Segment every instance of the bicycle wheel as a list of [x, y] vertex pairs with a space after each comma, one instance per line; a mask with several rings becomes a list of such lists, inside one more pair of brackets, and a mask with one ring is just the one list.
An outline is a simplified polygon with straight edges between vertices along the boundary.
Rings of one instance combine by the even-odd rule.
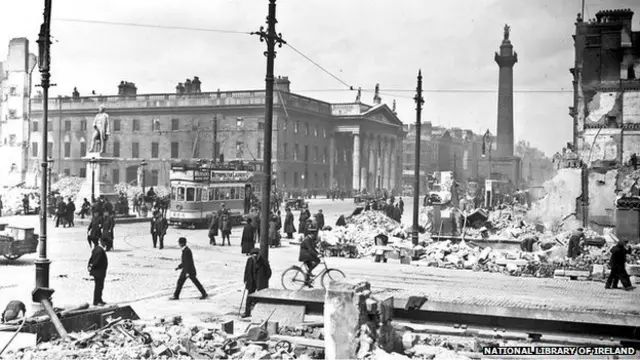
[[346, 278], [345, 274], [340, 270], [338, 269], [327, 269], [327, 271], [322, 275], [321, 280], [321, 284], [324, 290], [328, 288], [331, 281], [340, 281]]
[[305, 274], [298, 266], [294, 266], [284, 271], [281, 278], [281, 282], [284, 289], [291, 290], [298, 290], [302, 289], [305, 285]]

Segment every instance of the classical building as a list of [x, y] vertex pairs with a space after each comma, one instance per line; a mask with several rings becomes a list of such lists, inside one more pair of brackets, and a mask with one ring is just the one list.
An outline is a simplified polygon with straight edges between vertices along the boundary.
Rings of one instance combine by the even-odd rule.
[[[112, 184], [123, 182], [134, 183], [138, 181], [138, 169], [143, 159], [148, 163], [146, 185], [168, 185], [170, 163], [192, 159], [224, 157], [224, 161], [238, 160], [255, 163], [260, 167], [263, 155], [263, 145], [265, 91], [261, 90], [201, 92], [199, 78], [186, 88], [181, 82], [174, 93], [150, 94], [138, 94], [135, 84], [121, 81], [119, 95], [107, 96], [84, 96], [60, 97], [49, 100], [49, 148], [54, 160], [53, 171], [63, 175], [87, 177], [86, 160], [81, 159], [88, 153], [91, 141], [93, 119], [99, 106], [104, 104], [110, 117], [111, 134], [104, 156], [116, 158], [106, 171], [101, 171], [101, 182]], [[345, 189], [380, 188], [392, 189], [399, 186], [403, 131], [401, 122], [393, 111], [376, 96], [373, 105], [365, 105], [358, 100], [352, 103], [334, 104], [290, 93], [290, 82], [287, 77], [277, 77], [274, 97], [273, 144], [273, 169], [277, 176], [277, 186], [283, 188], [324, 189], [330, 187], [340, 187]], [[39, 124], [42, 120], [42, 99], [34, 99], [32, 104], [33, 114], [30, 160], [34, 164], [38, 163], [39, 139]], [[198, 90], [187, 91], [196, 82]]]
[[25, 38], [14, 38], [9, 43], [9, 48], [7, 58], [4, 62], [0, 62], [0, 170], [3, 174], [0, 178], [0, 185], [15, 185], [25, 181], [28, 170], [30, 134], [29, 127], [30, 114], [31, 76], [36, 64], [36, 56], [29, 53], [29, 41]]
[[[423, 122], [421, 127], [420, 164], [421, 192], [425, 194], [429, 186], [429, 176], [438, 171], [452, 171], [457, 182], [464, 183], [473, 180], [478, 180], [482, 155], [482, 136], [478, 135], [467, 129], [455, 128], [450, 129], [434, 126], [429, 122]], [[415, 149], [416, 133], [414, 125], [405, 125], [405, 129], [408, 133], [403, 145], [404, 149], [403, 168], [403, 188], [409, 191], [413, 188], [415, 169]]]
[[590, 167], [604, 162], [621, 164], [628, 161], [633, 153], [640, 154], [640, 32], [632, 30], [633, 11], [628, 9], [599, 11], [595, 19], [585, 22], [579, 14], [575, 24], [576, 30], [574, 37], [575, 55], [575, 65], [570, 70], [573, 76], [574, 104], [570, 109], [574, 130], [573, 147], [580, 159]]

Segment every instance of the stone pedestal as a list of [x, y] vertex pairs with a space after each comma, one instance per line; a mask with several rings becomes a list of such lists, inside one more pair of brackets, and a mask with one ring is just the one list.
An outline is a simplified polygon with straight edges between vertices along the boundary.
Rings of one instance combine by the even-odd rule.
[[[102, 195], [112, 194], [115, 193], [113, 184], [107, 181], [106, 178], [108, 174], [109, 164], [117, 160], [116, 158], [110, 157], [105, 157], [98, 153], [89, 153], [81, 159], [86, 163], [86, 177], [76, 197], [76, 202], [81, 201], [86, 198], [91, 202], [92, 184], [92, 171], [94, 172], [95, 178], [95, 199]], [[96, 161], [95, 170], [92, 166], [91, 161], [94, 157]]]
[[380, 301], [371, 297], [370, 284], [367, 282], [344, 281], [331, 283], [326, 293], [324, 309], [325, 359], [331, 360], [338, 359], [361, 359], [367, 354], [379, 347], [388, 352], [394, 351], [395, 333], [391, 323], [393, 308], [393, 296]]

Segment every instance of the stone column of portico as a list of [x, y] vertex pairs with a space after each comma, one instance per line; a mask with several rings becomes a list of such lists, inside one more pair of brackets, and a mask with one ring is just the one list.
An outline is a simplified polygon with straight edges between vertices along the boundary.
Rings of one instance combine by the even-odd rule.
[[353, 168], [353, 177], [352, 186], [353, 190], [360, 190], [360, 137], [359, 133], [354, 133], [353, 136], [353, 164], [352, 162]]
[[389, 139], [385, 136], [382, 141], [383, 141], [382, 162], [382, 188], [386, 190], [390, 190], [389, 185], [390, 168], [389, 159]]
[[367, 137], [369, 159], [368, 178], [367, 187], [370, 192], [375, 189], [374, 183], [375, 183], [375, 162], [374, 150], [375, 150], [373, 137], [370, 133]]
[[381, 163], [382, 165], [381, 158], [382, 158], [381, 153], [382, 149], [381, 148], [381, 141], [380, 136], [376, 136], [374, 141], [375, 145], [375, 155], [376, 159], [375, 164], [375, 189], [382, 188], [382, 183], [381, 179], [382, 175], [381, 170]]
[[335, 183], [334, 176], [334, 165], [336, 160], [335, 151], [336, 153], [335, 144], [335, 135], [332, 135], [329, 140], [329, 182], [328, 186], [329, 188], [333, 188]]
[[361, 152], [361, 164], [360, 179], [361, 189], [368, 188], [368, 171], [369, 159], [368, 154], [369, 154], [367, 134], [364, 134], [361, 140], [362, 151]]
[[396, 162], [397, 145], [397, 141], [396, 139], [392, 139], [391, 143], [390, 160], [390, 190], [394, 190], [396, 186], [397, 173]]

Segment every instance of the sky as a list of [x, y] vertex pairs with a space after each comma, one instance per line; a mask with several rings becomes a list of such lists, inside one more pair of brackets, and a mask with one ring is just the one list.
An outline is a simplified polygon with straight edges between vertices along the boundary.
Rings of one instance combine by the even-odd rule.
[[[514, 69], [514, 107], [515, 141], [526, 140], [550, 156], [572, 139], [572, 124], [568, 107], [572, 105], [572, 78], [569, 72], [574, 60], [572, 33], [582, 0], [277, 0], [277, 30], [289, 44], [342, 81], [329, 75], [286, 45], [277, 51], [274, 74], [289, 77], [292, 92], [330, 102], [353, 102], [357, 94], [346, 85], [363, 88], [362, 102], [372, 104], [374, 86], [379, 83], [382, 100], [390, 106], [396, 99], [398, 116], [405, 123], [414, 123], [416, 116], [414, 97], [418, 70], [422, 70], [425, 103], [421, 119], [446, 127], [460, 127], [482, 133], [488, 129], [496, 135], [498, 67], [493, 58], [501, 43], [505, 23], [511, 27], [511, 41], [519, 57]], [[117, 95], [117, 85], [123, 80], [136, 83], [139, 93], [172, 93], [179, 82], [197, 75], [202, 82], [202, 91], [263, 89], [266, 67], [265, 46], [255, 35], [72, 22], [68, 19], [252, 32], [264, 26], [268, 8], [268, 0], [53, 0], [52, 84], [51, 95], [70, 95], [75, 86], [83, 97], [95, 90], [97, 94]], [[16, 37], [28, 37], [32, 52], [37, 54], [37, 36], [43, 17], [44, 0], [11, 2], [10, 11], [0, 10], [0, 59], [5, 59], [9, 40]], [[640, 2], [636, 0], [586, 0], [585, 17], [592, 18], [598, 10], [629, 8], [640, 14]], [[633, 27], [638, 32], [640, 15], [635, 15]], [[40, 78], [36, 70], [34, 83]]]

